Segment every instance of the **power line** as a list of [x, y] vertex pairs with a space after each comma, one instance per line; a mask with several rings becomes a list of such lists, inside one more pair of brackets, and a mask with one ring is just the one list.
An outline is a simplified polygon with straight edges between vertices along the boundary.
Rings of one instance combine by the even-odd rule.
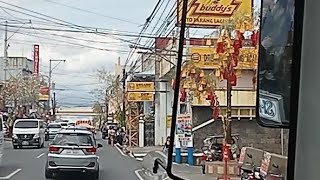
[[[30, 36], [34, 37], [41, 38], [49, 40], [61, 42], [74, 45], [77, 46], [84, 47], [89, 49], [93, 49], [103, 51], [112, 52], [125, 53], [130, 52], [126, 50], [122, 50], [110, 49], [102, 48], [86, 45], [75, 43], [67, 41], [66, 41], [55, 39], [50, 38], [41, 36], [34, 35], [20, 32], [16, 32], [18, 34], [27, 35], [25, 36]], [[7, 32], [14, 32], [14, 31], [7, 30], [9, 31]], [[4, 31], [4, 29], [0, 29], [0, 30]]]
[[61, 3], [55, 1], [47, 0], [43, 0], [54, 4], [55, 4], [66, 7], [80, 11], [85, 12], [87, 13], [96, 15], [110, 19], [116, 20], [132, 24], [137, 25], [139, 25], [140, 27], [141, 24], [133, 22], [128, 20], [122, 19], [115, 17], [109, 16], [95, 12], [88, 10], [76, 7]]

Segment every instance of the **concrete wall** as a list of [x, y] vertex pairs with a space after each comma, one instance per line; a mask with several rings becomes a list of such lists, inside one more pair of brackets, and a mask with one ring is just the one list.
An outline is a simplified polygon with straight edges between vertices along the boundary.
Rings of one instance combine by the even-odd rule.
[[[281, 154], [281, 129], [276, 129], [264, 128], [258, 125], [255, 120], [249, 121], [251, 120], [232, 120], [232, 133], [240, 134], [241, 142], [242, 146], [248, 146], [264, 150], [270, 152], [274, 153]], [[214, 123], [207, 126], [199, 130], [194, 133], [194, 147], [197, 149], [201, 149], [203, 139], [208, 135], [223, 135], [222, 126], [222, 121], [215, 121]], [[194, 127], [212, 118], [212, 112], [211, 108], [207, 107], [193, 107], [193, 125]], [[284, 155], [287, 155], [288, 141], [288, 130], [284, 130]]]

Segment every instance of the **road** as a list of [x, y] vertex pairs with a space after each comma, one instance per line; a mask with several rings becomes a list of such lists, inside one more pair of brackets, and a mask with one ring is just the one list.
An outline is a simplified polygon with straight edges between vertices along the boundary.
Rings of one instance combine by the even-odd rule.
[[[0, 168], [0, 179], [21, 180], [45, 180], [44, 173], [44, 167], [46, 159], [46, 154], [48, 145], [41, 149], [21, 149], [13, 150], [11, 142], [5, 141], [4, 159]], [[124, 156], [115, 148], [107, 145], [106, 141], [102, 141], [99, 137], [97, 141], [105, 146], [98, 150], [98, 152], [100, 159], [100, 180], [139, 180], [134, 171], [141, 168], [141, 162], [137, 161], [133, 158]], [[85, 177], [81, 176], [75, 178], [74, 175], [64, 175], [59, 179], [86, 179]]]

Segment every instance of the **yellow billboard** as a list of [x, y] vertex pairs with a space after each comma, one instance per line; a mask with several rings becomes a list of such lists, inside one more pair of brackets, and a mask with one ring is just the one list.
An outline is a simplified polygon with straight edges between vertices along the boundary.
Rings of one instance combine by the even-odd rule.
[[155, 82], [128, 82], [128, 91], [133, 91], [137, 92], [142, 91], [153, 91], [155, 90], [154, 83]]
[[[204, 27], [221, 26], [224, 22], [224, 21], [228, 19], [237, 12], [250, 15], [252, 14], [252, 0], [189, 0], [187, 18], [186, 20], [187, 26], [198, 27]], [[182, 23], [181, 22], [182, 8], [183, 0], [177, 0], [178, 7], [177, 8], [177, 14], [178, 24]]]
[[216, 49], [212, 47], [192, 47], [191, 46], [190, 51], [191, 60], [194, 66], [203, 69], [215, 69], [219, 68], [219, 56], [216, 52]]
[[49, 99], [49, 95], [44, 95], [39, 93], [39, 98], [38, 96], [39, 100], [40, 101], [48, 101]]
[[257, 67], [258, 61], [258, 49], [254, 48], [241, 48], [239, 52], [239, 62], [238, 64], [240, 69], [253, 69]]
[[137, 102], [146, 101], [153, 101], [154, 99], [154, 94], [151, 92], [128, 92], [128, 101], [132, 102], [133, 101]]

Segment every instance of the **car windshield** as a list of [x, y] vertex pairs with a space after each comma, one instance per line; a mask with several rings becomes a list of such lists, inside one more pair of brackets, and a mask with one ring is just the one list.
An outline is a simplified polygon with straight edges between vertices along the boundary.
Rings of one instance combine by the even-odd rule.
[[68, 124], [66, 123], [61, 123], [61, 126], [68, 126]]
[[69, 145], [88, 146], [92, 146], [94, 145], [92, 136], [88, 134], [78, 133], [59, 133], [55, 138], [52, 144], [55, 145]]
[[49, 123], [48, 128], [61, 128], [61, 125], [59, 124], [50, 124]]
[[17, 128], [37, 128], [38, 126], [38, 121], [18, 121], [15, 125], [14, 127]]

